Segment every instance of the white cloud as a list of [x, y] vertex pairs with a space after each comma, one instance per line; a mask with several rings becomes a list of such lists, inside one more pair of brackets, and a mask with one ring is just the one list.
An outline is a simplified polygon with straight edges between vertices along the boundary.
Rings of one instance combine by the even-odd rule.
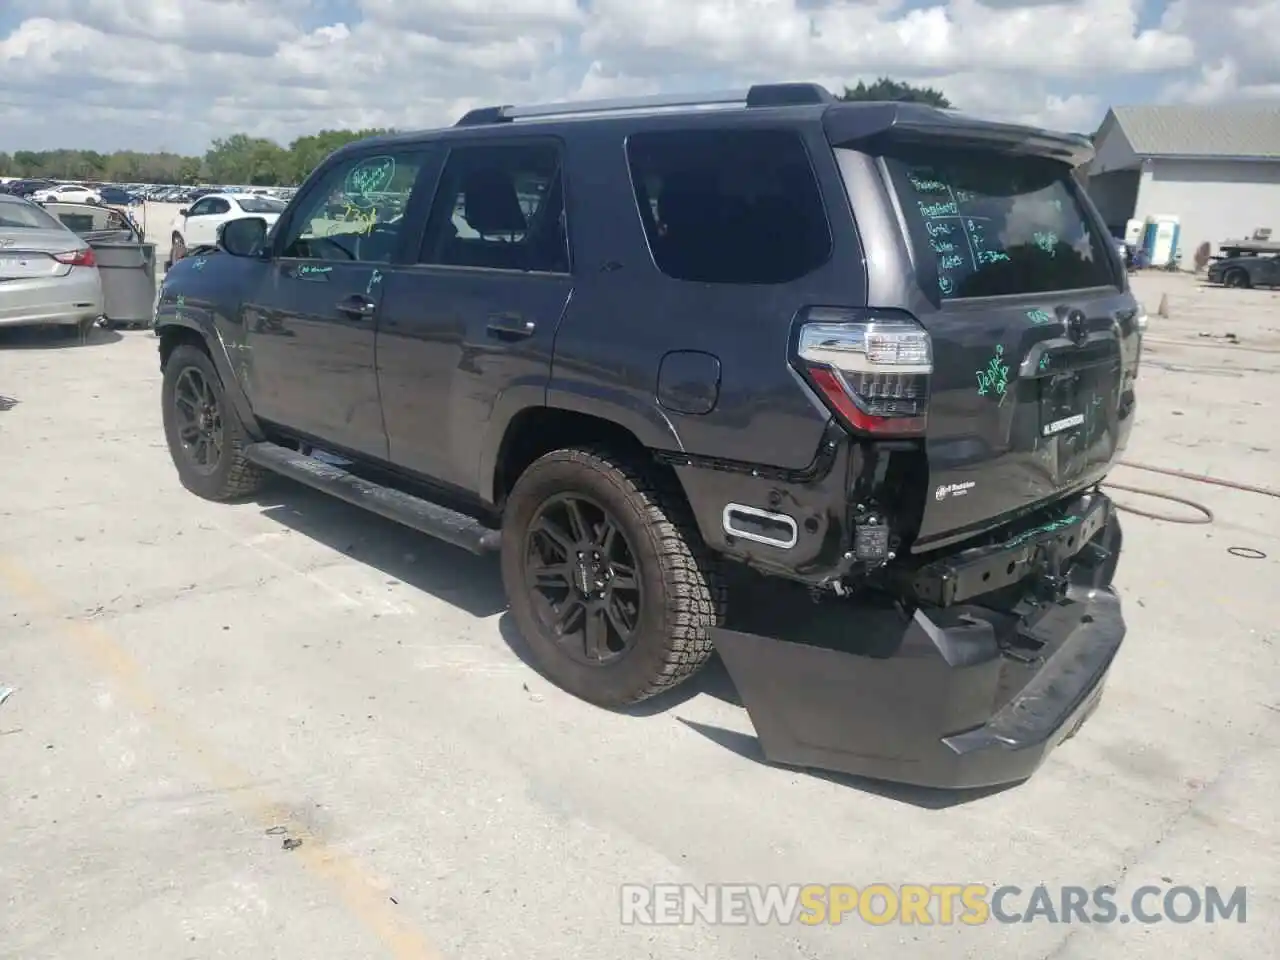
[[718, 89], [766, 79], [816, 79], [835, 87], [882, 75], [941, 88], [958, 105], [972, 112], [1078, 130], [1090, 129], [1112, 99], [1126, 99], [1133, 78], [1151, 74], [1150, 89], [1200, 99], [1263, 91], [1276, 82], [1276, 59], [1262, 40], [1280, 20], [1280, 0], [1233, 0], [1225, 15], [1205, 0], [1173, 0], [1156, 27], [1139, 25], [1142, 0], [10, 0], [0, 3], [0, 150], [70, 146], [202, 151], [211, 138], [241, 131], [285, 141], [323, 127], [426, 126], [447, 123], [474, 105], [612, 96], [677, 89]]
[[1172, 0], [1161, 19], [1161, 29], [1191, 37], [1197, 54], [1198, 69], [1188, 76], [1176, 78], [1165, 88], [1166, 99], [1205, 103], [1229, 100], [1280, 99], [1280, 57], [1276, 50], [1276, 39], [1280, 26], [1280, 0], [1233, 0], [1228, 5], [1212, 0]]

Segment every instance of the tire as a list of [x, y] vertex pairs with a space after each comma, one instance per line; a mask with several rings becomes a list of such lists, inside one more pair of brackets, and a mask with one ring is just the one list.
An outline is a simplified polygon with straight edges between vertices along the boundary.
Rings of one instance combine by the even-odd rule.
[[[243, 457], [243, 448], [249, 441], [241, 423], [226, 395], [220, 378], [209, 356], [197, 346], [184, 344], [176, 347], [166, 363], [162, 385], [162, 410], [165, 433], [171, 456], [183, 486], [200, 497], [213, 501], [226, 501], [247, 497], [261, 488], [266, 472]], [[204, 412], [204, 425], [191, 423], [191, 399], [207, 397], [214, 411], [194, 411], [198, 420]], [[201, 433], [202, 444], [184, 439], [184, 431], [194, 427]]]
[[1224, 279], [1224, 285], [1228, 287], [1237, 288], [1248, 288], [1250, 284], [1248, 276], [1244, 270], [1238, 269], [1232, 269], [1225, 274]]
[[185, 258], [187, 251], [184, 239], [179, 233], [173, 233], [171, 240], [171, 248], [169, 260], [170, 264], [175, 263], [184, 258]]
[[[700, 539], [682, 499], [637, 465], [602, 448], [557, 450], [535, 461], [517, 480], [504, 509], [501, 562], [504, 582], [513, 618], [543, 674], [560, 687], [589, 702], [610, 709], [636, 703], [673, 687], [694, 674], [713, 654], [709, 629], [722, 621], [728, 596], [716, 563]], [[614, 561], [594, 584], [607, 583], [608, 599], [585, 601], [596, 605], [568, 618], [572, 632], [560, 631], [550, 622], [558, 612], [543, 592], [528, 585], [532, 571], [540, 562], [563, 568], [555, 587], [544, 577], [546, 591], [562, 590], [561, 612], [583, 603], [584, 591], [569, 583], [586, 584], [590, 571], [577, 561], [573, 547], [553, 541], [545, 531], [553, 515], [568, 516], [569, 502], [578, 502], [588, 525], [599, 532], [598, 517], [610, 522], [615, 532], [610, 548]], [[590, 651], [585, 623], [593, 616], [610, 622], [608, 642]], [[619, 619], [634, 627], [624, 639]], [[559, 531], [572, 534], [567, 520]]]

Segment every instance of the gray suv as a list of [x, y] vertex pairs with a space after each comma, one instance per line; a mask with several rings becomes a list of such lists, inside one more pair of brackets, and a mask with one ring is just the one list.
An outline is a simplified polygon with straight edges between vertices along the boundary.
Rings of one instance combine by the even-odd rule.
[[1092, 711], [1126, 628], [1111, 584], [1121, 546], [1118, 520], [1099, 484], [1124, 448], [1134, 420], [1141, 320], [1121, 260], [1073, 171], [1092, 156], [1087, 140], [906, 103], [842, 103], [814, 84], [769, 84], [731, 95], [475, 109], [451, 128], [370, 139], [340, 149], [315, 170], [269, 233], [261, 217], [228, 222], [212, 255], [180, 261], [166, 279], [158, 309], [164, 422], [178, 476], [193, 493], [217, 500], [253, 495], [267, 473], [279, 473], [471, 551], [498, 551], [512, 616], [539, 668], [568, 692], [617, 709], [677, 686], [719, 651], [773, 760], [952, 787], [1021, 779]]

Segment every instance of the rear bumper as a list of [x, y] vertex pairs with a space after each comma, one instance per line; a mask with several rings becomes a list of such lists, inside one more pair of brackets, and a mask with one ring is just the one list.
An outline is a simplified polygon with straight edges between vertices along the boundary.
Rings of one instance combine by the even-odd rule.
[[[712, 636], [753, 722], [766, 758], [773, 762], [937, 788], [969, 788], [1016, 782], [1031, 775], [1056, 745], [1073, 734], [1096, 708], [1126, 631], [1119, 600], [1108, 585], [1092, 585], [1114, 571], [1114, 553], [1099, 562], [1098, 552], [1083, 551], [1063, 592], [1051, 601], [1032, 601], [1029, 594], [1014, 610], [969, 604], [921, 607], [907, 620], [898, 610], [828, 605], [813, 608], [802, 624], [793, 617], [765, 633], [717, 628]], [[1098, 538], [1119, 530], [1113, 516]]]
[[92, 267], [74, 267], [66, 276], [34, 280], [9, 280], [0, 285], [0, 326], [10, 326], [44, 324], [74, 324], [86, 319], [101, 317], [104, 313], [104, 297], [98, 270]]

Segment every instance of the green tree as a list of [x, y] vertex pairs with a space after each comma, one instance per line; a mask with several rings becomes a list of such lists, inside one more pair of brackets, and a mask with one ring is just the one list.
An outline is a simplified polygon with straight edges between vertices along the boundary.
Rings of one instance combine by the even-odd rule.
[[941, 91], [931, 87], [918, 87], [885, 77], [881, 77], [869, 85], [860, 80], [855, 87], [846, 87], [839, 99], [846, 102], [861, 101], [898, 101], [922, 103], [945, 109], [952, 107], [952, 103]]
[[193, 157], [184, 157], [179, 161], [178, 178], [180, 183], [184, 185], [194, 185], [200, 180], [203, 164], [201, 159]]
[[190, 185], [200, 183], [271, 186], [300, 184], [327, 155], [349, 142], [395, 131], [377, 128], [358, 130], [327, 130], [297, 138], [287, 148], [269, 139], [237, 133], [213, 141], [204, 156], [185, 156], [169, 152], [118, 151], [108, 154], [87, 150], [67, 149], [0, 153], [0, 176], [119, 182], [139, 182]]
[[290, 183], [300, 183], [332, 152], [349, 143], [370, 137], [383, 135], [394, 132], [388, 129], [372, 128], [361, 130], [323, 130], [317, 133], [297, 138], [289, 146], [287, 175]]

